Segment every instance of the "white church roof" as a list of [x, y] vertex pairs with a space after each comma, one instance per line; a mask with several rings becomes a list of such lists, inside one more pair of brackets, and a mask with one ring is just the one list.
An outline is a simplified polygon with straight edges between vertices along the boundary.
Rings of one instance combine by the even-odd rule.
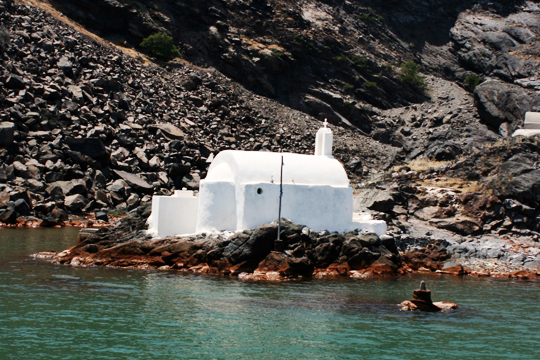
[[219, 153], [215, 158], [210, 166], [205, 180], [212, 181], [229, 181], [237, 184], [244, 183], [270, 182], [279, 183], [280, 179], [280, 167], [282, 154], [284, 159], [283, 174], [283, 184], [310, 185], [326, 185], [338, 187], [349, 187], [349, 181], [346, 173], [341, 163], [332, 157], [287, 153], [279, 153], [255, 151], [247, 151], [227, 150]]

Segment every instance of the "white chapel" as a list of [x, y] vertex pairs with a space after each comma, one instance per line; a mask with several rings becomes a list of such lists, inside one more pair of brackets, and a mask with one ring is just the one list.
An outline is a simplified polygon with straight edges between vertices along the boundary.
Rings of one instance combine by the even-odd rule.
[[149, 232], [160, 237], [219, 231], [237, 231], [254, 228], [277, 220], [279, 208], [280, 182], [283, 190], [282, 201], [282, 217], [317, 231], [344, 232], [356, 229], [371, 231], [381, 235], [386, 233], [386, 222], [353, 214], [353, 193], [345, 170], [342, 164], [332, 156], [333, 134], [325, 122], [325, 126], [317, 131], [314, 155], [252, 151], [225, 150], [219, 153], [212, 162], [205, 179], [201, 180], [199, 194], [184, 190], [175, 192], [173, 196], [153, 196], [152, 213], [149, 219]]

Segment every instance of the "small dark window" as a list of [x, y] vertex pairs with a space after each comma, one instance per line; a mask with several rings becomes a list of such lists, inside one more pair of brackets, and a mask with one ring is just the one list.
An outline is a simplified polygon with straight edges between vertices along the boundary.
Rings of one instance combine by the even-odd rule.
[[257, 194], [262, 194], [263, 191], [262, 188], [258, 188], [257, 190]]

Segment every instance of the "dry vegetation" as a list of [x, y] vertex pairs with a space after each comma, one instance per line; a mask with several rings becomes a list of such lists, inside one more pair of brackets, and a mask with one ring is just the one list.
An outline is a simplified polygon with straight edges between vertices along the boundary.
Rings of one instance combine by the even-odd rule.
[[453, 178], [437, 178], [433, 179], [425, 179], [418, 182], [422, 186], [431, 187], [446, 188], [450, 188], [458, 190], [462, 193], [477, 193], [485, 190], [483, 186], [476, 181], [469, 181], [461, 179]]
[[436, 169], [444, 166], [450, 163], [450, 161], [435, 161], [423, 158], [417, 158], [410, 162], [409, 163], [393, 167], [390, 171], [394, 172], [404, 167], [408, 167], [413, 171], [423, 171], [427, 170], [431, 168]]

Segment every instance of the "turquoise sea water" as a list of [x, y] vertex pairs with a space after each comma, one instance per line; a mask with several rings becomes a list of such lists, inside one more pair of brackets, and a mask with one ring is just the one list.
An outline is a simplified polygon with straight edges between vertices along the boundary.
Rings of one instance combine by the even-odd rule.
[[[0, 359], [540, 359], [540, 282], [429, 276], [416, 276], [387, 280], [313, 280], [279, 283], [246, 282], [216, 277], [184, 275], [173, 272], [140, 271], [94, 268], [69, 268], [32, 260], [27, 255], [38, 251], [61, 250], [74, 244], [76, 237], [75, 229], [0, 229]], [[410, 297], [422, 278], [426, 280], [435, 301], [446, 300], [460, 304], [458, 311], [437, 314], [401, 312], [396, 304]]]

